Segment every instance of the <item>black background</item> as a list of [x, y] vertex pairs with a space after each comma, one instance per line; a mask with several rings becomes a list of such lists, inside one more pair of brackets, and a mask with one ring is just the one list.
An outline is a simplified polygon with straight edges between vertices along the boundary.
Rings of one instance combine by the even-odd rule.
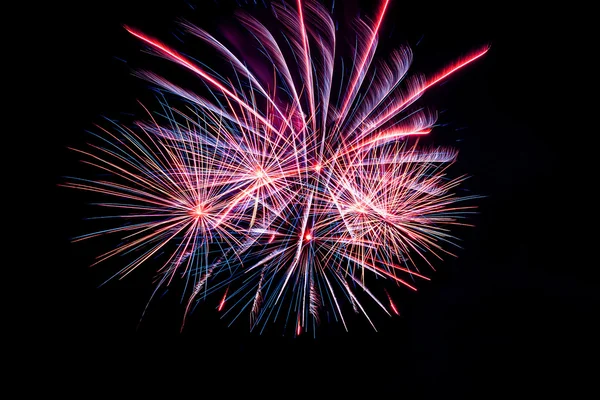
[[[86, 268], [104, 249], [102, 240], [72, 245], [69, 238], [87, 232], [88, 197], [58, 186], [66, 176], [78, 175], [78, 157], [66, 148], [86, 143], [86, 131], [105, 116], [117, 118], [124, 113], [140, 113], [136, 100], [152, 98], [148, 86], [131, 75], [134, 66], [152, 69], [167, 62], [141, 53], [144, 47], [122, 29], [125, 23], [176, 46], [181, 44], [172, 36], [176, 18], [185, 17], [203, 27], [219, 27], [219, 16], [228, 14], [228, 2], [196, 1], [194, 10], [184, 2], [104, 1], [52, 7], [47, 32], [57, 39], [42, 42], [40, 54], [51, 73], [52, 97], [47, 125], [52, 127], [51, 135], [39, 139], [47, 148], [52, 204], [49, 258], [45, 264], [49, 293], [30, 317], [36, 326], [30, 340], [41, 346], [35, 364], [53, 389], [85, 393], [104, 389], [119, 393], [126, 385], [136, 393], [153, 394], [162, 386], [167, 397], [186, 393], [200, 397], [273, 394], [286, 397], [359, 394], [409, 398], [442, 396], [453, 398], [561, 394], [574, 394], [587, 388], [595, 374], [597, 287], [591, 264], [580, 260], [568, 243], [576, 234], [563, 224], [573, 211], [565, 204], [570, 191], [559, 169], [564, 132], [555, 123], [561, 100], [554, 90], [561, 40], [541, 10], [510, 3], [455, 6], [393, 1], [383, 29], [384, 48], [407, 42], [415, 52], [414, 70], [430, 73], [485, 43], [492, 46], [488, 54], [424, 96], [421, 102], [442, 111], [432, 140], [439, 144], [453, 144], [461, 151], [455, 171], [473, 176], [465, 186], [486, 198], [478, 201], [480, 213], [472, 218], [475, 228], [461, 231], [462, 245], [458, 259], [439, 264], [431, 282], [420, 283], [418, 294], [399, 297], [401, 317], [377, 319], [379, 333], [368, 330], [357, 318], [349, 333], [332, 329], [314, 339], [308, 335], [295, 338], [247, 333], [246, 326], [227, 328], [227, 321], [220, 320], [212, 304], [194, 314], [183, 333], [179, 332], [182, 310], [174, 298], [156, 302], [147, 317], [138, 328], [140, 314], [152, 290], [150, 272], [98, 287], [110, 274], [102, 267]], [[377, 2], [362, 1], [359, 5], [366, 15], [373, 15]], [[263, 6], [245, 5], [247, 9], [263, 10]]]

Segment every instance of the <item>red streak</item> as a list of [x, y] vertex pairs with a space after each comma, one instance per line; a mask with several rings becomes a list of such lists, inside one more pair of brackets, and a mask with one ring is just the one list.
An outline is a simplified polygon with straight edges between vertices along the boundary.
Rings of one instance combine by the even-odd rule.
[[489, 47], [486, 47], [468, 58], [464, 61], [459, 63], [443, 72], [437, 77], [429, 81], [429, 83], [422, 89], [425, 90], [439, 82], [460, 69], [481, 57], [489, 50]]
[[[306, 85], [308, 90], [307, 91], [310, 104], [311, 111], [314, 115], [314, 100], [312, 90], [312, 72], [309, 54], [309, 49], [308, 38], [306, 32], [306, 27], [305, 27], [301, 0], [298, 0], [298, 9], [301, 28], [301, 32], [303, 40], [303, 44], [305, 56], [305, 61], [306, 77], [308, 81]], [[315, 125], [316, 123], [315, 118], [312, 118], [313, 130], [315, 129]]]
[[375, 126], [379, 126], [391, 117], [396, 114], [408, 104], [428, 89], [439, 82], [460, 69], [481, 57], [489, 50], [488, 46], [468, 58], [464, 61], [458, 63], [453, 67], [447, 69], [436, 77], [430, 80], [419, 90], [403, 102], [391, 110], [376, 122]]
[[386, 0], [380, 12], [377, 23], [374, 29], [373, 34], [368, 47], [362, 58], [360, 65], [349, 89], [346, 96], [345, 100], [341, 109], [340, 115], [343, 115], [348, 104], [356, 87], [359, 78], [367, 60], [368, 56], [371, 51], [384, 16], [388, 5], [390, 0]]
[[218, 310], [219, 311], [221, 311], [223, 309], [226, 299], [229, 287], [226, 290], [224, 295], [219, 305]]
[[278, 131], [269, 122], [241, 99], [234, 93], [229, 90], [212, 77], [174, 50], [159, 42], [150, 38], [142, 33], [125, 26], [125, 29], [131, 34], [141, 40], [165, 53], [192, 71], [199, 75], [204, 79], [236, 101], [241, 106], [251, 113], [267, 126], [274, 131]]
[[400, 314], [392, 300], [389, 296], [388, 294], [389, 302], [390, 302], [390, 306], [392, 310], [396, 315], [400, 315]]

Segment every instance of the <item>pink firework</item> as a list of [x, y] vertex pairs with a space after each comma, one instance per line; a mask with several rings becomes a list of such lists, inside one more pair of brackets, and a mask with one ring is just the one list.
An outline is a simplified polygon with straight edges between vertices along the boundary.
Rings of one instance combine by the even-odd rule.
[[121, 244], [98, 257], [98, 262], [117, 256], [130, 257], [120, 272], [123, 277], [146, 263], [158, 263], [157, 291], [182, 278], [186, 284], [186, 317], [197, 302], [214, 293], [217, 311], [232, 316], [248, 315], [251, 328], [263, 330], [269, 320], [284, 319], [297, 335], [315, 328], [325, 314], [346, 325], [345, 310], [363, 314], [372, 326], [367, 301], [391, 316], [400, 312], [382, 282], [416, 291], [416, 281], [430, 279], [419, 269], [432, 267], [430, 259], [450, 254], [445, 245], [454, 243], [449, 227], [458, 224], [472, 206], [460, 204], [474, 197], [458, 197], [453, 191], [465, 178], [447, 179], [446, 171], [458, 154], [451, 148], [420, 147], [417, 138], [431, 133], [436, 115], [412, 106], [426, 90], [485, 54], [487, 48], [475, 52], [431, 77], [407, 74], [413, 55], [406, 46], [393, 51], [385, 61], [374, 61], [380, 29], [390, 2], [383, 1], [373, 22], [357, 19], [353, 25], [356, 38], [350, 68], [340, 69], [335, 25], [328, 11], [315, 0], [298, 0], [294, 4], [274, 3], [271, 7], [282, 27], [271, 31], [251, 15], [240, 13], [237, 18], [255, 44], [252, 50], [266, 59], [268, 66], [250, 68], [242, 56], [199, 27], [184, 22], [187, 32], [213, 48], [232, 70], [231, 77], [221, 75], [133, 28], [125, 28], [157, 54], [183, 68], [207, 85], [210, 98], [186, 89], [154, 73], [139, 71], [139, 75], [184, 104], [180, 108], [163, 104], [159, 114], [148, 111], [148, 120], [129, 127], [117, 125], [101, 131], [102, 145], [92, 145], [90, 151], [79, 150], [86, 162], [112, 177], [105, 180], [72, 179], [67, 186], [113, 197], [114, 201], [101, 204], [118, 211], [117, 220], [127, 222], [77, 240], [108, 234], [121, 235]]

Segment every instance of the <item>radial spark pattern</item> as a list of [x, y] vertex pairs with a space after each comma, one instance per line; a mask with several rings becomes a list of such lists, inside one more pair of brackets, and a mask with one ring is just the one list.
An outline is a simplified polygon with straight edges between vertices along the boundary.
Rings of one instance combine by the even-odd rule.
[[67, 186], [115, 198], [100, 205], [116, 210], [118, 226], [81, 237], [77, 240], [108, 234], [120, 235], [122, 243], [98, 258], [99, 262], [118, 255], [127, 260], [119, 275], [126, 276], [145, 263], [159, 263], [157, 289], [172, 285], [175, 280], [185, 282], [185, 315], [210, 294], [217, 293], [218, 310], [231, 316], [232, 321], [246, 314], [252, 328], [264, 329], [267, 321], [281, 319], [297, 334], [313, 328], [325, 317], [346, 324], [345, 311], [361, 313], [374, 325], [367, 310], [375, 305], [388, 314], [399, 314], [384, 281], [415, 291], [418, 280], [429, 280], [419, 269], [432, 267], [430, 258], [449, 254], [446, 245], [454, 242], [448, 227], [459, 222], [470, 207], [459, 202], [471, 199], [453, 194], [464, 178], [448, 179], [445, 171], [458, 155], [453, 149], [418, 147], [418, 137], [430, 133], [436, 117], [414, 103], [429, 88], [483, 55], [487, 49], [473, 53], [434, 76], [407, 75], [413, 53], [404, 46], [391, 53], [386, 61], [374, 62], [379, 32], [390, 0], [383, 1], [373, 21], [354, 20], [350, 62], [335, 53], [348, 43], [339, 43], [330, 13], [314, 0], [298, 0], [293, 4], [275, 3], [271, 6], [281, 29], [271, 30], [249, 14], [239, 13], [238, 19], [253, 43], [254, 59], [261, 56], [268, 68], [248, 65], [242, 52], [229, 49], [223, 42], [195, 25], [182, 23], [186, 31], [212, 48], [232, 72], [220, 74], [172, 48], [132, 28], [125, 28], [156, 54], [176, 64], [207, 85], [208, 97], [184, 88], [152, 72], [138, 73], [164, 92], [182, 100], [180, 109], [163, 103], [159, 112], [148, 112], [148, 120], [128, 127], [117, 124], [99, 131], [100, 144], [81, 152], [87, 162], [111, 178], [93, 180], [71, 179]]

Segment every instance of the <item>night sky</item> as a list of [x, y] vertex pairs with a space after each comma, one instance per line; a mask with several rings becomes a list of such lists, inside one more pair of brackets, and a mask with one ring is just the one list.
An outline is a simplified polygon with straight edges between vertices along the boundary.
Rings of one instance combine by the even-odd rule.
[[[53, 8], [49, 32], [58, 36], [45, 61], [53, 67], [52, 137], [47, 137], [52, 205], [49, 238], [52, 244], [46, 266], [55, 283], [42, 305], [44, 315], [32, 314], [30, 319], [39, 321], [31, 339], [41, 344], [38, 364], [49, 373], [49, 386], [60, 391], [87, 393], [98, 390], [121, 393], [121, 383], [139, 394], [150, 394], [165, 386], [165, 396], [192, 395], [201, 398], [274, 395], [289, 398], [329, 395], [385, 395], [391, 398], [452, 398], [529, 395], [572, 394], [584, 389], [594, 377], [598, 285], [590, 263], [581, 262], [568, 247], [565, 238], [573, 235], [561, 222], [571, 217], [565, 202], [570, 188], [559, 174], [561, 142], [552, 119], [556, 97], [550, 84], [559, 38], [539, 23], [535, 9], [522, 10], [517, 2], [453, 8], [421, 2], [393, 1], [383, 26], [382, 47], [389, 50], [402, 43], [411, 45], [416, 59], [412, 70], [431, 73], [482, 45], [492, 45], [487, 55], [428, 92], [419, 102], [440, 112], [438, 122], [444, 125], [433, 130], [430, 143], [455, 146], [461, 152], [452, 173], [471, 175], [464, 188], [486, 197], [477, 201], [479, 213], [470, 219], [477, 227], [456, 231], [462, 240], [458, 258], [437, 263], [431, 282], [419, 282], [419, 292], [398, 294], [396, 301], [402, 316], [389, 318], [372, 309], [379, 332], [373, 332], [360, 316], [350, 317], [350, 333], [338, 326], [325, 329], [318, 336], [282, 337], [276, 330], [262, 336], [249, 332], [246, 322], [227, 328], [228, 320], [221, 320], [212, 303], [192, 314], [184, 332], [179, 332], [183, 309], [175, 295], [154, 302], [147, 316], [138, 327], [139, 317], [153, 289], [151, 264], [142, 272], [98, 288], [115, 270], [119, 260], [88, 269], [95, 256], [109, 249], [103, 239], [72, 244], [69, 238], [89, 232], [90, 196], [57, 186], [68, 176], [79, 175], [79, 157], [66, 147], [82, 147], [90, 137], [84, 133], [105, 116], [120, 119], [128, 113], [142, 115], [136, 100], [153, 101], [150, 86], [130, 74], [135, 67], [170, 73], [180, 71], [163, 60], [143, 53], [144, 46], [124, 31], [123, 24], [128, 24], [200, 58], [190, 43], [182, 44], [172, 36], [177, 18], [184, 17], [209, 30], [220, 27], [233, 2], [195, 1], [195, 10], [184, 1], [154, 2], [135, 1], [90, 2]], [[367, 15], [373, 15], [377, 2], [362, 1], [359, 8]], [[246, 9], [264, 12], [264, 6], [245, 5]]]

